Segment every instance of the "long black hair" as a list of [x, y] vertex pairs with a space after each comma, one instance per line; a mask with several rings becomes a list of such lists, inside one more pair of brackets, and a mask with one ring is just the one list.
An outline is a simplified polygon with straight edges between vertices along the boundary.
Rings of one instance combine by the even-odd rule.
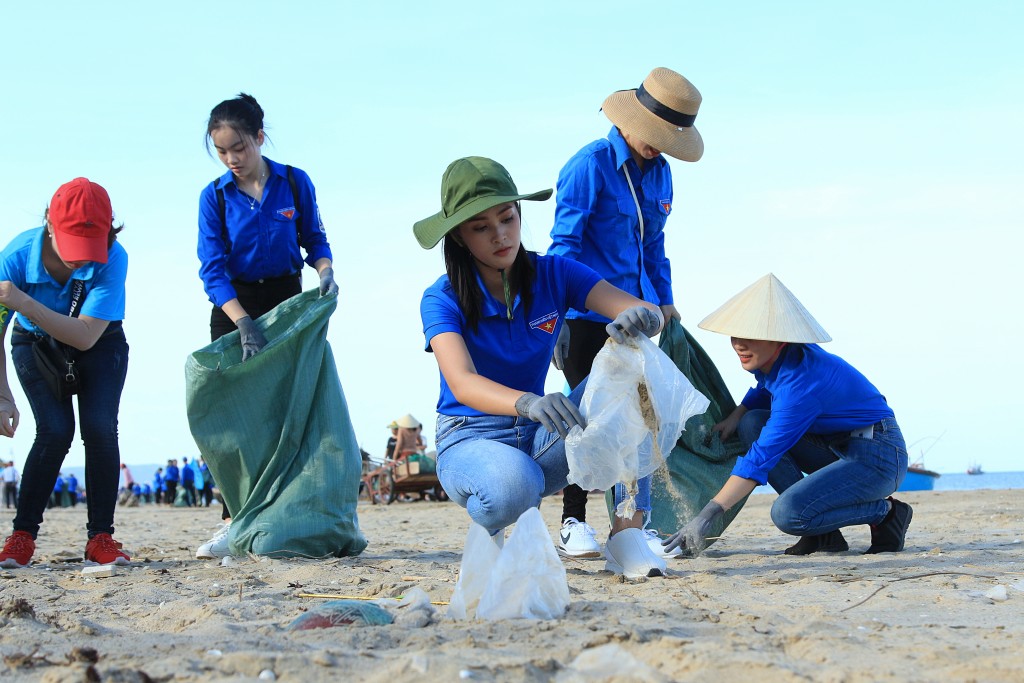
[[[444, 235], [442, 247], [447, 274], [469, 328], [473, 331], [477, 331], [482, 315], [483, 299], [484, 295], [476, 277], [474, 259], [468, 248], [457, 241], [453, 234], [454, 230]], [[528, 316], [528, 312], [532, 303], [532, 285], [535, 275], [535, 270], [528, 251], [521, 242], [516, 257], [507, 276], [511, 292], [518, 292], [522, 302], [524, 314]], [[521, 216], [519, 203], [516, 202], [516, 212]], [[511, 308], [511, 300], [507, 303]]]
[[254, 97], [244, 92], [232, 99], [223, 101], [212, 109], [208, 122], [205, 140], [206, 148], [209, 154], [212, 132], [221, 127], [226, 126], [234, 130], [242, 139], [246, 136], [255, 139], [258, 135], [259, 131], [264, 129], [264, 111]]

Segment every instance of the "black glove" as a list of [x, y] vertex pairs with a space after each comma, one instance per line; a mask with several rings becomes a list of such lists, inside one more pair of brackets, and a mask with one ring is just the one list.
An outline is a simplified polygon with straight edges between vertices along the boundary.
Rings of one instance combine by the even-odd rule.
[[575, 424], [585, 428], [585, 421], [575, 404], [566, 396], [560, 393], [551, 393], [541, 397], [532, 393], [526, 393], [516, 401], [515, 408], [520, 416], [540, 423], [550, 432], [557, 431], [564, 440], [570, 430]]
[[552, 364], [560, 371], [564, 370], [564, 365], [569, 353], [570, 339], [570, 333], [568, 325], [564, 321], [557, 338], [552, 357]]
[[334, 279], [333, 267], [326, 267], [320, 274], [319, 294], [322, 296], [330, 294], [337, 294], [339, 289]]
[[706, 538], [713, 524], [724, 514], [725, 510], [722, 506], [712, 499], [696, 517], [677, 532], [662, 543], [667, 553], [677, 548], [688, 549], [695, 556], [700, 554], [707, 546]]
[[661, 314], [643, 306], [634, 306], [623, 311], [610, 323], [606, 327], [607, 334], [615, 341], [621, 343], [625, 342], [626, 337], [637, 337], [642, 334], [649, 337], [657, 333], [661, 326], [662, 322]]
[[266, 339], [248, 315], [238, 319], [235, 323], [240, 333], [240, 337], [242, 348], [242, 361], [244, 362], [258, 353], [267, 343]]

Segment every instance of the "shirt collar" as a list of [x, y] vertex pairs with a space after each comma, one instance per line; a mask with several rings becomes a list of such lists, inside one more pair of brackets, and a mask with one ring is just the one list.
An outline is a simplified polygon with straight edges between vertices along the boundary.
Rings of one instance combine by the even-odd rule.
[[[215, 189], [225, 188], [229, 185], [237, 188], [235, 181], [235, 177], [232, 171], [229, 169], [216, 180], [214, 185]], [[275, 175], [285, 177], [287, 173], [284, 165], [275, 162], [264, 156], [263, 159], [267, 165], [269, 175]]]
[[[473, 264], [474, 276], [475, 276], [483, 297], [482, 310], [482, 318], [498, 316], [503, 318], [507, 316], [507, 312], [506, 305], [504, 300], [498, 301], [487, 289], [474, 262]], [[520, 294], [515, 295], [512, 307], [514, 312], [519, 308], [520, 300]]]
[[[43, 240], [47, 238], [47, 231], [43, 225], [33, 237], [30, 248], [30, 256], [26, 265], [26, 281], [35, 284], [48, 283], [57, 283], [43, 265], [42, 254]], [[93, 277], [95, 266], [94, 262], [90, 262], [74, 271], [69, 280], [89, 280]]]
[[[634, 165], [639, 169], [632, 157], [632, 153], [628, 144], [618, 127], [613, 126], [608, 136], [615, 154], [615, 166], [617, 170], [629, 161], [633, 161]], [[654, 167], [662, 167], [667, 162], [662, 154], [652, 160], [648, 161], [645, 165], [645, 173]]]

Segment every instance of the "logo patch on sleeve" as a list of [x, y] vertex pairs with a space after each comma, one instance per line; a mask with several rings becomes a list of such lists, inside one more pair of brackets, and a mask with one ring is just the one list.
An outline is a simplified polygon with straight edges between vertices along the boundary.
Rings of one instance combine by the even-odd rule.
[[278, 210], [277, 213], [282, 216], [286, 219], [291, 220], [295, 216], [296, 212], [295, 207], [289, 207], [287, 208]]
[[667, 199], [663, 199], [658, 202], [666, 215], [670, 214], [671, 210], [671, 200]]
[[531, 329], [538, 329], [552, 335], [558, 323], [558, 315], [557, 311], [553, 311], [530, 322], [529, 325]]

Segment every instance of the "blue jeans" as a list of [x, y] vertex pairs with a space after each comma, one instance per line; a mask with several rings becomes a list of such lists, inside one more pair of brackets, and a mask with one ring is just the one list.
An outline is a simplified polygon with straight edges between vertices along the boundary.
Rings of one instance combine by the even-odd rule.
[[[538, 423], [521, 417], [487, 415], [483, 416], [458, 416], [438, 415], [436, 427], [437, 459], [437, 476], [449, 498], [465, 508], [474, 522], [494, 533], [512, 524], [530, 507], [538, 507], [542, 498], [553, 494], [567, 486], [568, 467], [564, 441], [555, 433], [549, 432]], [[650, 511], [650, 476], [639, 481], [638, 510]], [[570, 400], [578, 406], [586, 386], [585, 380], [569, 394]], [[616, 503], [620, 502], [624, 487], [616, 485]]]
[[[81, 436], [84, 444], [88, 518], [87, 527], [89, 539], [100, 533], [113, 533], [113, 520], [117, 494], [120, 460], [118, 440], [118, 411], [128, 363], [128, 346], [120, 322], [110, 323], [93, 348], [78, 354], [77, 365], [80, 376], [80, 391], [77, 395]], [[14, 530], [27, 532], [36, 537], [43, 518], [43, 512], [74, 437], [76, 424], [71, 397], [61, 402], [53, 395], [37, 367], [31, 346], [37, 337], [15, 324], [12, 336], [12, 358], [21, 384], [30, 404], [36, 425], [35, 439], [25, 461], [16, 516], [13, 525]]]
[[[818, 535], [857, 524], [878, 524], [890, 510], [886, 498], [896, 490], [905, 476], [908, 464], [908, 455], [904, 439], [895, 419], [889, 418], [876, 423], [872, 439], [853, 437], [848, 433], [822, 435], [806, 434], [779, 461], [768, 475], [769, 484], [780, 494], [771, 511], [772, 521], [785, 533], [801, 536]], [[753, 410], [743, 415], [738, 428], [739, 439], [749, 448], [758, 437], [770, 414], [769, 410]]]

